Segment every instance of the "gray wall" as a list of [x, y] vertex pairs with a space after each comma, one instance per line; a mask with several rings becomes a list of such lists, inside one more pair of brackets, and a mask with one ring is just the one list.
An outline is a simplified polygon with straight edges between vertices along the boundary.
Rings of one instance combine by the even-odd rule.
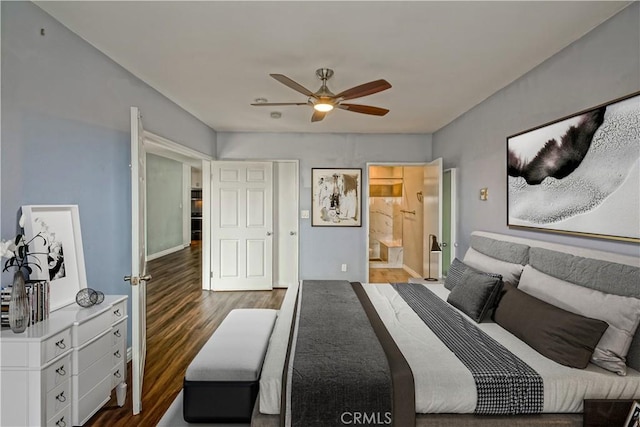
[[[506, 225], [506, 137], [531, 128], [640, 90], [640, 4], [636, 2], [510, 85], [498, 92], [433, 135], [433, 157], [443, 157], [445, 168], [458, 167], [459, 220], [458, 234], [461, 245], [458, 253], [463, 256], [468, 246], [470, 232], [474, 230], [484, 230], [637, 256], [640, 251], [637, 244], [548, 233], [509, 229]], [[479, 201], [479, 189], [489, 187], [489, 201]]]
[[146, 166], [147, 178], [147, 254], [151, 256], [168, 249], [183, 246], [183, 196], [184, 190], [183, 179], [183, 164], [167, 158], [152, 154], [147, 154], [147, 162]]
[[[140, 107], [146, 129], [209, 155], [215, 154], [215, 132], [121, 67], [64, 27], [31, 2], [1, 2], [1, 82], [2, 86], [1, 183], [1, 238], [6, 239], [16, 235], [18, 210], [25, 204], [79, 204], [88, 283], [90, 287], [112, 294], [130, 294], [130, 288], [121, 278], [131, 272], [130, 136], [130, 106]], [[45, 36], [40, 35], [40, 28], [45, 28]]]
[[[404, 135], [326, 134], [236, 133], [229, 133], [219, 132], [217, 136], [217, 158], [221, 160], [244, 159], [300, 160], [300, 210], [311, 210], [311, 168], [316, 167], [341, 168], [363, 168], [363, 183], [367, 182], [366, 169], [366, 162], [423, 162], [431, 160], [431, 135]], [[300, 279], [339, 279], [367, 281], [365, 268], [368, 261], [368, 249], [366, 245], [367, 228], [365, 223], [362, 227], [312, 227], [309, 219], [300, 219]], [[344, 274], [340, 270], [342, 262], [348, 264], [348, 271]]]

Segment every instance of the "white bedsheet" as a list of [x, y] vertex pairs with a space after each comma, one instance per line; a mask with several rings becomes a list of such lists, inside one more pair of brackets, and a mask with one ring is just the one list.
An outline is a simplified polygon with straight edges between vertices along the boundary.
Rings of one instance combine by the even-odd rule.
[[[364, 288], [390, 333], [405, 357], [413, 372], [416, 391], [416, 413], [473, 413], [477, 397], [475, 385], [472, 375], [450, 350], [439, 340], [390, 285], [364, 284]], [[581, 412], [583, 399], [640, 399], [640, 373], [630, 368], [626, 377], [622, 377], [591, 364], [584, 370], [562, 366], [541, 355], [495, 323], [487, 322], [478, 325], [482, 330], [502, 344], [541, 375], [544, 383], [544, 413], [568, 413]], [[292, 316], [295, 289], [290, 289], [287, 293], [267, 352], [260, 382], [260, 412], [267, 414], [279, 414], [282, 378]], [[440, 284], [426, 284], [428, 288], [445, 301], [449, 291]]]

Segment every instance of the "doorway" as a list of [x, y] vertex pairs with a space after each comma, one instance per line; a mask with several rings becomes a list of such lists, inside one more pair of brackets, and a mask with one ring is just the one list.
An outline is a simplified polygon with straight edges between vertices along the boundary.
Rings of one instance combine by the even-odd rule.
[[369, 281], [375, 283], [405, 281], [412, 277], [422, 277], [423, 253], [424, 216], [423, 199], [424, 165], [370, 165], [368, 169], [368, 183], [369, 195], [368, 199], [369, 229]]
[[434, 250], [434, 243], [442, 238], [442, 159], [437, 159], [427, 163], [385, 163], [367, 164], [367, 179], [364, 194], [367, 205], [366, 214], [368, 255], [366, 266], [368, 281], [373, 283], [406, 282], [411, 278], [442, 277], [442, 257], [440, 251]]
[[[209, 206], [211, 197], [210, 190], [210, 179], [204, 179], [210, 176], [210, 167], [211, 157], [145, 130], [143, 134], [146, 152], [158, 156], [178, 162], [182, 164], [182, 183], [183, 193], [181, 206], [182, 218], [182, 247], [186, 249], [193, 241], [202, 246], [197, 250], [201, 252], [200, 260], [201, 284], [203, 289], [210, 289], [210, 237], [207, 232], [210, 228]], [[200, 232], [195, 237], [200, 237], [200, 241], [192, 239], [194, 227], [199, 228]], [[192, 218], [193, 213], [201, 218], [196, 219], [197, 227]], [[154, 258], [173, 252], [169, 251], [165, 253], [156, 254]], [[194, 197], [200, 197], [201, 201], [195, 203]], [[172, 249], [179, 249], [178, 245]], [[195, 188], [196, 192], [192, 193]]]
[[212, 162], [212, 217], [211, 240], [212, 244], [211, 261], [211, 289], [215, 291], [246, 290], [269, 290], [276, 287], [285, 288], [298, 281], [298, 254], [299, 166], [297, 160], [236, 161], [226, 160]]

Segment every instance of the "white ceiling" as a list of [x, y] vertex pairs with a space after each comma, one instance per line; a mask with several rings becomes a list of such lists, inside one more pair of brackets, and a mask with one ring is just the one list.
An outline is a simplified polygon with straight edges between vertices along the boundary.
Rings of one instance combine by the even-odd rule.
[[[236, 1], [79, 1], [48, 2], [38, 1], [40, 7], [122, 66], [217, 131], [401, 133], [432, 133], [495, 93], [627, 6], [630, 2], [593, 1], [543, 2], [416, 2], [392, 1], [388, 2]], [[263, 97], [272, 102], [306, 102], [305, 97], [269, 77], [270, 72], [284, 74], [314, 92], [320, 87], [314, 71], [322, 67], [332, 68], [336, 73], [327, 85], [334, 93], [383, 77], [394, 86], [386, 91], [349, 102], [388, 108], [391, 112], [381, 118], [341, 110], [333, 112], [320, 122], [310, 123], [312, 110], [309, 106], [252, 107], [255, 98]], [[270, 119], [270, 111], [282, 111], [282, 119]]]

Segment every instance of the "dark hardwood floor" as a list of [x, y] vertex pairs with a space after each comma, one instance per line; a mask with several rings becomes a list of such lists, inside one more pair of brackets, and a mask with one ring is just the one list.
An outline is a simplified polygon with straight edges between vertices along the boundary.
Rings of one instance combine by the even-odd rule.
[[147, 352], [142, 401], [142, 413], [132, 416], [131, 383], [131, 363], [128, 367], [129, 378], [126, 403], [122, 408], [118, 407], [113, 393], [111, 401], [84, 425], [91, 426], [127, 427], [132, 426], [153, 426], [157, 424], [182, 388], [182, 381], [188, 365], [224, 318], [234, 308], [279, 308], [285, 293], [284, 289], [269, 291], [241, 292], [210, 292], [201, 289], [201, 270], [200, 266], [201, 248], [200, 242], [194, 242], [189, 248], [149, 262], [149, 271], [154, 279], [147, 284]]

